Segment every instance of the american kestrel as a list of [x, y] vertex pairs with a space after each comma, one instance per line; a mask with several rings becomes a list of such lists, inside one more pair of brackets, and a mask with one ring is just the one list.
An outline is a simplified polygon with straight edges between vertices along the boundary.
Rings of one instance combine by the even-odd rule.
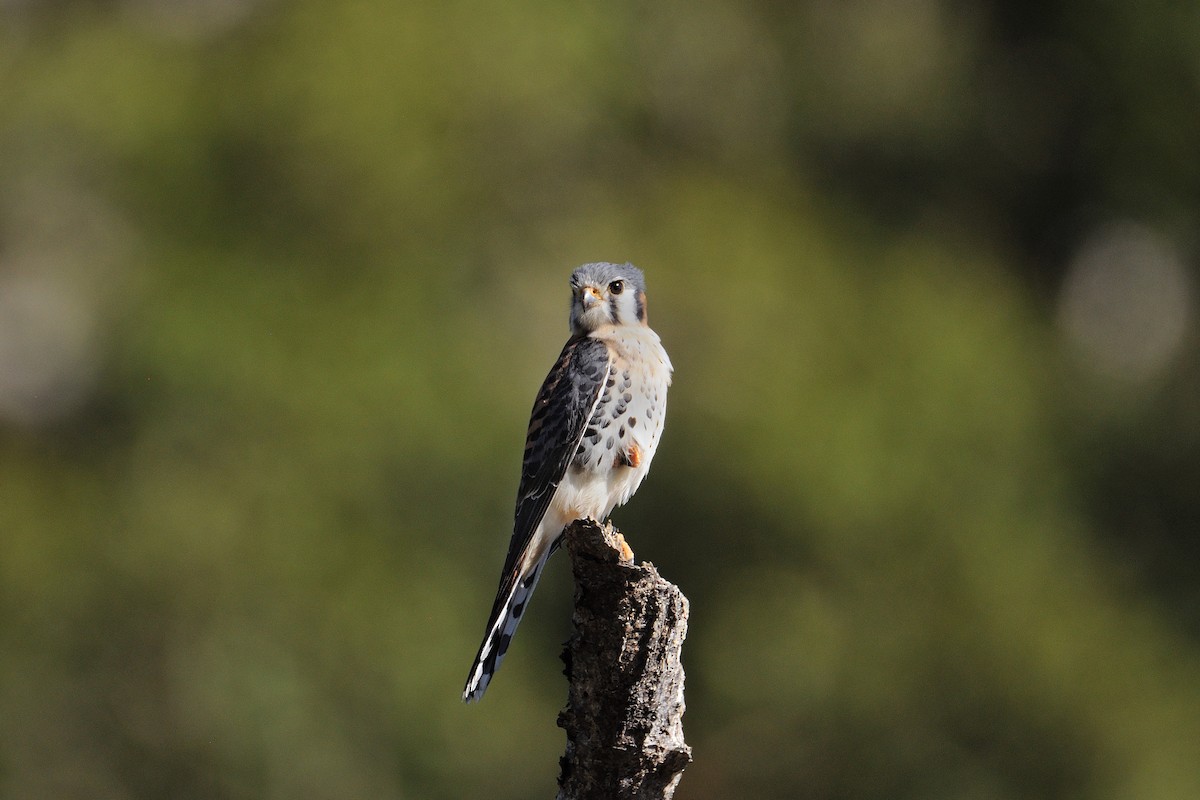
[[465, 702], [480, 700], [506, 652], [548, 558], [557, 548], [566, 525], [587, 516], [602, 522], [615, 506], [626, 503], [647, 474], [663, 430], [672, 366], [657, 334], [648, 326], [644, 275], [631, 264], [592, 263], [577, 268], [571, 276], [570, 337], [537, 395], [529, 424], [516, 505], [514, 529], [491, 614], [462, 695]]

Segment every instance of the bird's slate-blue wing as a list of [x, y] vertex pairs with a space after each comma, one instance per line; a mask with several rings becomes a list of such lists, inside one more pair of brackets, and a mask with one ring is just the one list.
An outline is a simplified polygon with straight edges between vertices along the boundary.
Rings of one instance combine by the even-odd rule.
[[608, 348], [603, 342], [587, 337], [571, 337], [544, 382], [534, 403], [528, 430], [515, 514], [514, 531], [501, 580], [509, 580], [516, 563], [542, 519], [553, 495], [575, 455], [588, 423], [609, 377], [611, 358]]

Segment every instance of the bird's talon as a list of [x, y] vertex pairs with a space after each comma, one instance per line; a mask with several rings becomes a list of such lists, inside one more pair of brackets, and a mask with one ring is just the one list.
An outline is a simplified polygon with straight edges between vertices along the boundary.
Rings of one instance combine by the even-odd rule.
[[621, 550], [621, 562], [633, 563], [634, 559], [634, 554], [622, 534], [618, 532], [617, 535], [618, 543]]

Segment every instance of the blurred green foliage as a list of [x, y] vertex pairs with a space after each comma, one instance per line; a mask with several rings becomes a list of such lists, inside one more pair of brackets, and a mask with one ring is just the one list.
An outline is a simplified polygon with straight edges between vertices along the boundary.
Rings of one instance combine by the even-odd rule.
[[1186, 4], [815, 3], [417, 3], [230, 0], [24, 3], [0, 6], [0, 793], [8, 798], [550, 797], [563, 740], [553, 721], [566, 691], [557, 657], [568, 619], [570, 580], [556, 563], [485, 703], [467, 708], [458, 699], [505, 550], [528, 403], [566, 335], [567, 274], [585, 260], [632, 260], [648, 271], [651, 316], [677, 366], [668, 433], [643, 492], [615, 517], [638, 551], [691, 596], [686, 732], [696, 754], [678, 797], [1192, 799], [1200, 795], [1200, 423], [1195, 221], [1200, 215], [1200, 11]]

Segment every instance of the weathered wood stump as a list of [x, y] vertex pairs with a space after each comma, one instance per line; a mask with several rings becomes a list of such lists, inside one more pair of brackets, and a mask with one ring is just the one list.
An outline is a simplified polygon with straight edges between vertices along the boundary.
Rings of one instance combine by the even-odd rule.
[[564, 536], [575, 580], [573, 632], [562, 654], [569, 683], [568, 701], [557, 722], [567, 732], [567, 750], [561, 761], [558, 800], [646, 800], [671, 798], [692, 753], [683, 738], [684, 676], [680, 655], [687, 628], [689, 602], [677, 587], [663, 579], [651, 563], [635, 565], [619, 531], [588, 519], [572, 523]]

